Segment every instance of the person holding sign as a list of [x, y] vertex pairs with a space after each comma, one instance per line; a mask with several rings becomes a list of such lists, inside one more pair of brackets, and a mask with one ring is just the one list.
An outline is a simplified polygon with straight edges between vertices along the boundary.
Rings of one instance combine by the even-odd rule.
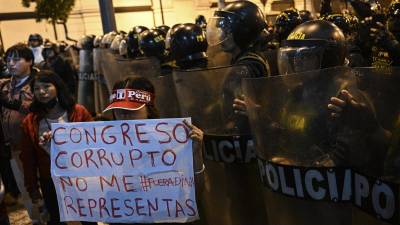
[[[91, 115], [82, 105], [76, 104], [63, 81], [58, 75], [50, 71], [42, 70], [36, 74], [34, 80], [31, 85], [34, 93], [34, 97], [30, 110], [31, 112], [23, 119], [22, 127], [25, 134], [21, 144], [23, 150], [20, 157], [23, 163], [25, 183], [26, 188], [30, 195], [35, 206], [44, 223], [49, 218], [48, 224], [66, 224], [60, 221], [56, 192], [50, 173], [50, 151], [51, 129], [51, 123], [84, 122], [93, 121]], [[92, 222], [82, 222], [83, 225], [96, 224]], [[40, 191], [38, 184], [40, 182]]]
[[[105, 112], [111, 110], [113, 113], [116, 120], [132, 120], [155, 119], [159, 118], [159, 114], [157, 109], [154, 104], [155, 89], [151, 82], [147, 79], [142, 77], [130, 77], [118, 82], [114, 85], [110, 105], [103, 111]], [[193, 151], [195, 178], [195, 183], [199, 185], [199, 175], [203, 172], [205, 168], [203, 163], [202, 152], [203, 131], [195, 126], [184, 120], [183, 122], [190, 130], [189, 136], [193, 141], [193, 145], [194, 151]], [[112, 223], [109, 225], [117, 225], [117, 223]]]

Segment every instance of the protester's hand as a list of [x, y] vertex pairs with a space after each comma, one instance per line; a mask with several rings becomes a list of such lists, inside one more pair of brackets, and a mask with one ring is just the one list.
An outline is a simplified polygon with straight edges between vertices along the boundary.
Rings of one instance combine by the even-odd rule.
[[42, 133], [42, 134], [39, 138], [39, 143], [37, 143], [41, 146], [44, 146], [45, 145], [50, 141], [52, 137], [52, 132], [50, 131], [49, 131]]
[[374, 132], [380, 126], [377, 120], [373, 111], [366, 104], [356, 101], [352, 95], [346, 90], [342, 90], [338, 97], [332, 97], [328, 105], [328, 109], [332, 111], [331, 112], [330, 116], [335, 119], [340, 119], [347, 125], [348, 125], [354, 129], [358, 129], [363, 130], [367, 132]]
[[190, 130], [190, 131], [189, 135], [191, 139], [198, 142], [202, 142], [203, 140], [203, 136], [204, 134], [202, 130], [185, 120], [183, 120], [183, 122]]

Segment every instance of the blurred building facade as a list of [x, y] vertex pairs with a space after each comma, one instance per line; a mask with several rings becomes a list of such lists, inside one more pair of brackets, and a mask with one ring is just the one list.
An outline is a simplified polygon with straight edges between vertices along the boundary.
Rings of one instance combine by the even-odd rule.
[[[45, 21], [37, 23], [32, 12], [34, 11], [34, 5], [29, 8], [24, 8], [19, 0], [0, 0], [0, 24], [1, 38], [5, 48], [6, 48], [17, 42], [26, 41], [30, 33], [40, 33], [43, 37], [51, 40], [55, 40], [53, 26]], [[113, 0], [117, 29], [127, 31], [135, 25], [143, 25], [149, 27], [157, 26], [162, 24], [162, 20], [160, 4], [160, 0]], [[67, 25], [69, 37], [77, 39], [86, 34], [103, 34], [99, 6], [99, 0], [76, 0], [75, 6], [68, 20]], [[161, 0], [163, 11], [165, 24], [171, 26], [176, 23], [193, 22], [197, 15], [202, 14], [208, 19], [217, 8], [217, 0]], [[281, 10], [289, 6], [294, 6], [300, 10], [305, 8], [314, 12], [319, 6], [319, 1], [303, 0], [268, 0], [265, 9], [259, 0], [252, 0], [264, 10], [268, 18], [272, 20]], [[63, 25], [56, 25], [59, 40], [64, 40], [66, 39]]]

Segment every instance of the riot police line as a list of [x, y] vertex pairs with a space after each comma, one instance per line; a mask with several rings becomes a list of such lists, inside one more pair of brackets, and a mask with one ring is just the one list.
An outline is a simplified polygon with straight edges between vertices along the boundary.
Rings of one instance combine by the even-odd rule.
[[[396, 143], [384, 143], [371, 137], [370, 133], [380, 127], [392, 133], [393, 142], [397, 141], [398, 83], [399, 68], [387, 66], [396, 65], [393, 47], [399, 46], [382, 27], [375, 31], [380, 43], [390, 40], [391, 46], [368, 46], [369, 52], [361, 58], [369, 65], [383, 68], [358, 67], [351, 69], [342, 65], [365, 66], [364, 62], [359, 64], [360, 53], [348, 51], [346, 45], [354, 31], [351, 23], [354, 18], [350, 15], [325, 15], [323, 20], [313, 20], [310, 14], [292, 9], [285, 10], [277, 18], [275, 26], [277, 30], [267, 49], [258, 54], [250, 50], [263, 34], [266, 24], [257, 6], [248, 2], [231, 3], [223, 10], [216, 12], [208, 25], [200, 27], [190, 23], [152, 29], [136, 26], [129, 32], [111, 32], [102, 36], [86, 36], [79, 42], [80, 50], [78, 102], [86, 106], [92, 114], [101, 113], [108, 101], [114, 83], [131, 76], [143, 76], [152, 82], [156, 90], [156, 105], [162, 117], [192, 117], [193, 122], [205, 131], [204, 146], [205, 170], [202, 191], [198, 199], [202, 224], [372, 224], [399, 223], [397, 150]], [[352, 97], [347, 104], [354, 104], [356, 109], [350, 109], [337, 103], [337, 99], [345, 101], [347, 95], [343, 91], [350, 93]], [[238, 113], [232, 103], [238, 100], [246, 104], [245, 112]], [[241, 7], [245, 7], [250, 17], [237, 19]], [[333, 99], [340, 107], [333, 112], [327, 107]], [[381, 15], [375, 8], [370, 13], [374, 20], [378, 20]], [[392, 10], [392, 29], [399, 11]]]
[[[161, 63], [144, 57], [131, 60], [122, 58], [108, 49], [101, 49], [106, 56], [101, 64], [102, 72], [109, 88], [113, 80], [118, 80], [130, 75], [141, 75], [160, 85], [155, 89], [166, 90], [156, 96], [164, 98], [155, 102], [161, 111], [167, 111], [177, 107], [181, 110], [170, 112], [169, 117], [191, 116], [193, 121], [205, 131], [205, 176], [204, 189], [199, 199], [201, 223], [210, 224], [318, 224], [357, 224], [390, 222], [394, 224], [398, 223], [397, 186], [392, 182], [379, 180], [382, 174], [378, 172], [378, 166], [369, 166], [374, 160], [379, 161], [382, 157], [376, 157], [373, 149], [364, 154], [361, 149], [366, 149], [366, 140], [361, 131], [354, 132], [351, 128], [343, 128], [343, 136], [349, 135], [350, 140], [342, 141], [341, 127], [328, 120], [329, 112], [326, 107], [331, 97], [340, 97], [341, 89], [355, 91], [360, 99], [364, 101], [366, 91], [370, 105], [376, 105], [377, 110], [384, 111], [378, 107], [385, 107], [381, 101], [372, 97], [382, 96], [380, 90], [385, 90], [385, 85], [375, 89], [371, 87], [382, 73], [396, 81], [395, 68], [390, 72], [367, 68], [354, 70], [344, 67], [334, 67], [342, 65], [346, 56], [344, 35], [328, 22], [312, 21], [296, 28], [276, 53], [278, 57], [278, 69], [283, 76], [267, 78], [250, 78], [256, 77], [248, 67], [239, 65], [214, 67], [197, 64], [192, 68], [185, 69], [175, 68], [171, 74], [161, 76]], [[247, 97], [249, 117], [235, 114], [232, 105], [233, 100], [243, 94]], [[382, 112], [381, 119], [395, 118], [393, 110], [391, 114]], [[353, 75], [363, 70], [371, 80], [359, 80], [366, 77]], [[158, 68], [145, 73], [137, 69], [145, 63], [142, 68]], [[178, 25], [168, 33], [172, 36], [184, 25]], [[263, 166], [257, 166], [256, 158], [265, 162]], [[314, 33], [308, 28], [318, 26]], [[384, 122], [393, 126], [393, 120]], [[305, 48], [302, 41], [309, 41]], [[225, 59], [217, 59], [222, 62], [230, 61]], [[314, 39], [329, 40], [331, 43]], [[322, 71], [317, 69], [333, 67]], [[364, 85], [371, 88], [364, 91]], [[201, 58], [202, 54], [194, 54]], [[286, 195], [292, 195], [289, 199]]]
[[[258, 201], [267, 192], [264, 202], [258, 203], [258, 213], [263, 213], [265, 217], [259, 220], [260, 224], [274, 224], [293, 210], [300, 210], [304, 216], [294, 216], [287, 220], [312, 224], [309, 218], [300, 218], [316, 214], [314, 208], [322, 208], [317, 204], [329, 205], [320, 212], [330, 212], [332, 224], [344, 221], [355, 224], [363, 224], [359, 221], [384, 221], [394, 224], [398, 223], [398, 184], [380, 178], [357, 163], [362, 160], [363, 152], [355, 153], [359, 158], [351, 158], [345, 167], [332, 164], [324, 165], [326, 152], [317, 153], [304, 151], [294, 142], [288, 154], [276, 161], [276, 157], [269, 158], [264, 156], [274, 153], [267, 144], [271, 139], [289, 143], [294, 136], [284, 133], [285, 126], [300, 137], [294, 140], [304, 144], [306, 138], [311, 138], [307, 142], [319, 144], [319, 137], [301, 135], [301, 131], [307, 130], [307, 115], [313, 118], [329, 103], [329, 97], [338, 95], [340, 89], [368, 91], [373, 105], [384, 107], [382, 100], [375, 97], [385, 95], [391, 103], [395, 101], [388, 96], [395, 96], [396, 90], [385, 84], [397, 85], [397, 68], [382, 70], [374, 68], [356, 68], [352, 70], [345, 67], [341, 67], [268, 78], [253, 78], [241, 79], [248, 77], [246, 68], [232, 66], [190, 70], [174, 70], [171, 80], [166, 83], [160, 83], [161, 87], [167, 84], [169, 92], [174, 91], [179, 105], [168, 104], [159, 106], [161, 110], [179, 106], [181, 112], [172, 116], [189, 116], [205, 130], [205, 145], [206, 173], [205, 192], [198, 202], [205, 205], [202, 218], [206, 218], [209, 224], [226, 219], [223, 223], [227, 223], [237, 216], [244, 221], [249, 219], [249, 213], [245, 216], [241, 215], [244, 203], [239, 201], [237, 206], [224, 203], [227, 199], [233, 201], [244, 187], [242, 182], [245, 177], [257, 180], [261, 177], [261, 181], [252, 184], [243, 194], [249, 205], [254, 205], [255, 200], [245, 195], [251, 192], [258, 195]], [[253, 118], [252, 127], [252, 135], [234, 114], [230, 103], [239, 92], [241, 82], [258, 84], [247, 89], [251, 92], [244, 92], [254, 103], [254, 113], [249, 107], [250, 121], [255, 114], [260, 117]], [[390, 113], [378, 109], [385, 124], [393, 124], [394, 110]], [[284, 115], [288, 117], [285, 125], [278, 124], [270, 117]], [[282, 204], [298, 205], [296, 209], [286, 209], [279, 206], [280, 213], [274, 212], [272, 208]], [[355, 218], [351, 215], [354, 207], [362, 209]], [[277, 106], [269, 109], [274, 112], [260, 110], [270, 107], [269, 99]], [[288, 92], [270, 97], [283, 89]], [[287, 139], [279, 140], [275, 135], [281, 135]], [[118, 71], [103, 74], [110, 77]], [[217, 210], [221, 210], [216, 218], [213, 213]], [[293, 113], [291, 117], [288, 110], [292, 107]], [[116, 56], [113, 62], [108, 64], [118, 63]], [[288, 146], [277, 146], [277, 150]], [[324, 220], [322, 213], [318, 219]], [[378, 83], [383, 86], [372, 87]], [[259, 192], [253, 190], [257, 185]], [[385, 89], [391, 92], [383, 94]], [[354, 159], [355, 169], [351, 164]], [[214, 203], [218, 208], [211, 208]], [[243, 175], [237, 172], [242, 169]], [[255, 136], [255, 144], [251, 136]], [[256, 157], [260, 165], [256, 165]], [[383, 77], [388, 80], [380, 81]], [[316, 135], [314, 132], [307, 135]], [[225, 207], [231, 207], [227, 211]], [[272, 197], [267, 195], [278, 195]], [[314, 205], [307, 208], [309, 204]], [[362, 169], [358, 170], [359, 165]]]

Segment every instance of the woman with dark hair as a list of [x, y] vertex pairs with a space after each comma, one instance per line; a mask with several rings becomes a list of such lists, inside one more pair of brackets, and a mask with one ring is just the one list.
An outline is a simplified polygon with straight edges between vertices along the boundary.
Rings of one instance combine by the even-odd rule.
[[[54, 185], [51, 178], [50, 171], [50, 150], [51, 128], [51, 123], [82, 122], [93, 121], [91, 115], [83, 106], [76, 104], [73, 98], [69, 93], [68, 89], [60, 77], [56, 74], [50, 71], [42, 70], [36, 74], [31, 84], [34, 96], [30, 109], [30, 113], [23, 119], [22, 127], [25, 135], [21, 143], [23, 151], [20, 156], [23, 163], [24, 172], [25, 186], [33, 202], [37, 209], [41, 209], [46, 208], [50, 217], [50, 219], [47, 224], [66, 224], [60, 222], [57, 198]], [[95, 224], [97, 223], [81, 222], [84, 224]], [[39, 190], [38, 183], [40, 183], [40, 187], [41, 193]], [[39, 211], [43, 214], [43, 209]]]
[[[124, 80], [119, 81], [114, 85], [111, 98], [111, 102], [104, 112], [111, 110], [113, 113], [116, 120], [132, 120], [155, 119], [159, 119], [159, 114], [155, 104], [156, 93], [153, 84], [147, 79], [143, 77], [129, 77]], [[200, 179], [205, 168], [203, 162], [202, 152], [203, 140], [203, 131], [185, 120], [183, 122], [190, 130], [189, 136], [193, 141], [193, 157], [194, 161], [193, 163], [195, 174], [195, 178], [196, 186], [199, 187]], [[120, 99], [119, 96], [128, 96], [126, 95], [121, 95], [118, 93], [124, 93], [133, 90], [141, 95], [141, 99], [131, 98], [126, 98]], [[109, 225], [117, 225], [117, 223], [113, 223]], [[169, 223], [167, 224], [171, 225], [174, 223]]]

